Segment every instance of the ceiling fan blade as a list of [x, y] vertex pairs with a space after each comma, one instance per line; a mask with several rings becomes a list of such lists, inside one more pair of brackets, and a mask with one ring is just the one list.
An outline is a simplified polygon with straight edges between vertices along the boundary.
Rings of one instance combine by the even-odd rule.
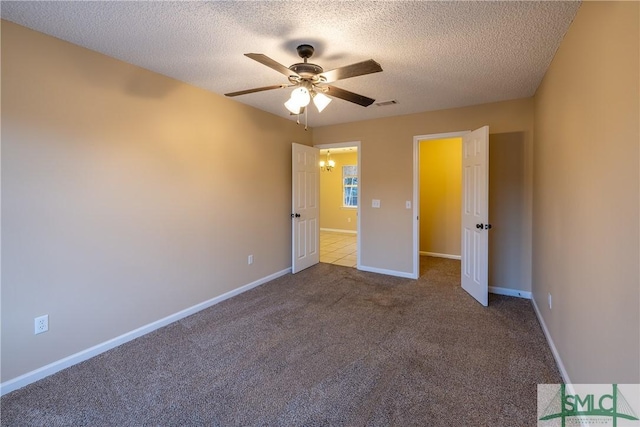
[[248, 53], [244, 55], [258, 62], [271, 68], [288, 77], [291, 76], [295, 76], [300, 77], [297, 73], [291, 70], [287, 67], [270, 58], [263, 54], [252, 53]]
[[379, 63], [371, 59], [369, 60], [357, 63], [334, 69], [320, 74], [322, 76], [326, 78], [326, 82], [330, 82], [368, 74], [379, 72], [383, 71]]
[[366, 107], [372, 104], [375, 100], [371, 98], [348, 91], [334, 86], [328, 85], [325, 94], [338, 98]]
[[282, 85], [276, 85], [263, 87], [244, 90], [230, 93], [226, 93], [225, 96], [232, 97], [233, 97], [246, 94], [258, 92], [275, 89], [286, 88], [291, 86], [293, 85], [280, 84]]

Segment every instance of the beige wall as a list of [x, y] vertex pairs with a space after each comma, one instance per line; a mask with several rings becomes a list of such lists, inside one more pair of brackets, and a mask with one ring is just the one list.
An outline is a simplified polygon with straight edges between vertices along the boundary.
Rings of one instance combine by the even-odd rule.
[[[509, 283], [498, 283], [494, 285], [526, 291], [531, 291], [531, 159], [533, 124], [533, 98], [529, 98], [476, 106], [401, 116], [314, 128], [314, 145], [348, 141], [361, 141], [361, 246], [361, 262], [363, 266], [405, 273], [413, 272], [413, 210], [406, 209], [405, 202], [413, 199], [413, 136], [472, 130], [485, 125], [490, 125], [490, 146], [496, 141], [514, 141], [519, 144], [522, 155], [521, 171], [522, 175], [522, 185], [519, 202], [522, 209], [521, 214], [517, 219], [517, 235], [514, 240], [508, 235], [509, 245], [521, 244], [521, 250], [516, 260], [490, 257], [490, 270], [494, 276], [509, 275]], [[381, 199], [380, 209], [371, 208], [371, 199]], [[490, 212], [490, 220], [497, 224], [493, 219], [494, 213]], [[510, 263], [516, 261], [516, 270]], [[494, 173], [490, 165], [490, 174]]]
[[421, 141], [419, 150], [420, 156], [420, 251], [431, 253], [456, 256], [460, 256], [461, 238], [461, 147], [461, 138]]
[[530, 230], [521, 226], [530, 217], [529, 194], [527, 187], [526, 162], [526, 136], [521, 132], [491, 134], [490, 139], [489, 166], [489, 222], [493, 225], [489, 234], [489, 282], [490, 286], [520, 290], [527, 292], [531, 291], [530, 280], [523, 284], [519, 279], [525, 276], [530, 277], [531, 254], [530, 249]]
[[[640, 383], [639, 248], [639, 93], [639, 4], [635, 2], [583, 2], [535, 97], [534, 192], [534, 225], [533, 294], [572, 383]], [[553, 309], [548, 309], [547, 294], [553, 295]]]
[[[331, 154], [331, 159], [335, 161], [336, 165], [334, 170], [330, 172], [324, 171], [320, 173], [320, 227], [327, 229], [357, 231], [357, 208], [343, 208], [342, 173], [342, 166], [349, 165], [357, 165], [357, 152], [349, 153]], [[326, 156], [321, 156], [323, 160]]]
[[[310, 145], [310, 134], [295, 123], [2, 20], [2, 382], [18, 376], [259, 279], [290, 267], [291, 141]], [[45, 314], [50, 316], [50, 331], [37, 336], [33, 334], [33, 318]], [[254, 265], [247, 266], [247, 255], [254, 254]]]

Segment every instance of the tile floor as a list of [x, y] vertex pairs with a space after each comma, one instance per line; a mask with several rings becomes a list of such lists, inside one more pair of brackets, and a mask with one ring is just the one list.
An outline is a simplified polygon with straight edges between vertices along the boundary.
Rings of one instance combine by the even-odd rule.
[[357, 234], [344, 233], [325, 231], [320, 231], [320, 262], [333, 264], [350, 267], [356, 267], [357, 261]]

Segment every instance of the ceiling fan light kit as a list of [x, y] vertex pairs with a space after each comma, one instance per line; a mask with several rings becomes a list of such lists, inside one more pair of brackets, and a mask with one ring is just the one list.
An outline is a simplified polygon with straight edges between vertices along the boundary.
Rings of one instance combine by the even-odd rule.
[[302, 111], [303, 107], [298, 104], [293, 98], [290, 98], [289, 100], [284, 103], [285, 107], [289, 110], [291, 114], [296, 115], [300, 114]]
[[225, 94], [230, 97], [263, 91], [288, 87], [295, 87], [291, 94], [290, 99], [283, 104], [291, 114], [296, 115], [306, 112], [306, 108], [312, 99], [318, 112], [322, 112], [332, 100], [330, 97], [339, 98], [366, 107], [372, 104], [376, 100], [327, 84], [335, 81], [383, 71], [380, 65], [372, 59], [338, 68], [325, 72], [321, 66], [307, 62], [314, 52], [314, 47], [305, 43], [297, 47], [298, 55], [305, 61], [286, 67], [263, 54], [249, 53], [244, 55], [287, 76], [290, 84], [286, 85], [282, 84], [239, 91]]
[[314, 104], [320, 113], [326, 108], [332, 100], [328, 97], [325, 95], [321, 93], [314, 92], [312, 96]]
[[304, 87], [298, 87], [292, 91], [291, 97], [290, 99], [295, 102], [302, 107], [306, 107], [309, 103], [311, 98], [308, 90]]

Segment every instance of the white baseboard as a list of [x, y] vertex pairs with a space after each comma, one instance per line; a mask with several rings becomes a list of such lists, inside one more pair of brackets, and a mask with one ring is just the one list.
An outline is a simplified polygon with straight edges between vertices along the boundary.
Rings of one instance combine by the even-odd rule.
[[539, 309], [534, 298], [531, 298], [532, 303], [539, 322], [541, 326], [547, 341], [549, 345], [559, 370], [563, 379], [564, 383], [569, 385], [572, 384], [563, 362], [555, 345]]
[[104, 352], [146, 334], [205, 309], [239, 294], [247, 291], [291, 272], [291, 268], [287, 268], [225, 293], [221, 295], [188, 308], [104, 342], [79, 352], [0, 384], [0, 396], [18, 389]]
[[452, 259], [461, 260], [461, 256], [459, 255], [455, 255], [438, 253], [423, 251], [419, 251], [420, 255], [421, 255], [444, 258]]
[[350, 234], [357, 234], [357, 231], [355, 230], [334, 229], [332, 229], [334, 228], [320, 228], [320, 231], [334, 232]]
[[404, 272], [392, 270], [383, 269], [371, 267], [359, 265], [356, 269], [363, 271], [376, 273], [405, 278], [415, 279], [413, 273], [408, 272]]
[[493, 286], [489, 286], [488, 289], [489, 293], [517, 297], [528, 299], [531, 299], [531, 292], [519, 290], [508, 288], [497, 287]]

